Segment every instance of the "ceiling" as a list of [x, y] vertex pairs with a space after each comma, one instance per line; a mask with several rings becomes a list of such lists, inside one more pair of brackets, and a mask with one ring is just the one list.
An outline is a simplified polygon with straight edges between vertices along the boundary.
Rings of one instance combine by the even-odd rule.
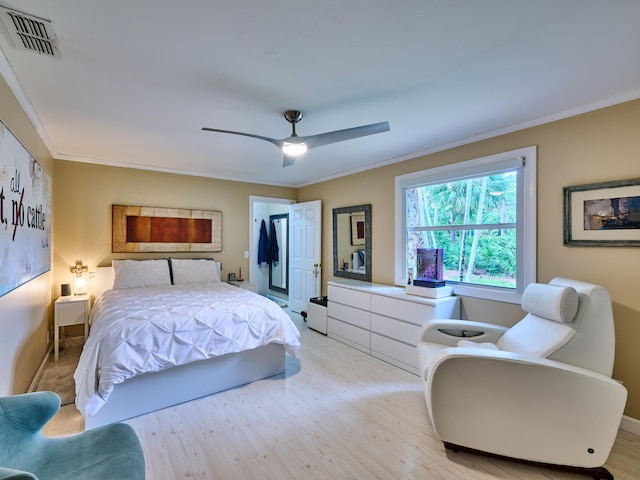
[[[44, 139], [54, 158], [148, 169], [285, 186], [302, 186], [640, 97], [640, 3], [636, 0], [397, 0], [240, 0], [232, 2], [205, 0], [110, 0], [0, 0], [0, 5], [50, 20], [56, 35], [59, 55], [52, 57], [16, 48], [0, 24], [0, 70]], [[204, 126], [284, 139], [292, 130], [282, 115], [287, 108], [301, 110], [305, 116], [297, 126], [298, 135], [310, 135], [388, 120], [390, 131], [309, 150], [294, 166], [282, 168], [282, 153], [273, 144], [252, 138], [201, 131]]]

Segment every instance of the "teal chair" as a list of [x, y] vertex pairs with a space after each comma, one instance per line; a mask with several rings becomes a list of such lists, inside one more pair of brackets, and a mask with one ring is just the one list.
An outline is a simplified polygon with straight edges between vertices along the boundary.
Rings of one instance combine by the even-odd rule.
[[65, 437], [49, 438], [44, 436], [41, 430], [45, 423], [56, 414], [61, 404], [60, 397], [52, 392], [37, 392], [0, 398], [0, 479], [31, 479], [35, 480], [90, 479], [106, 480], [111, 479], [145, 479], [145, 465], [143, 453], [137, 436], [130, 426], [122, 423], [109, 425], [82, 433]]

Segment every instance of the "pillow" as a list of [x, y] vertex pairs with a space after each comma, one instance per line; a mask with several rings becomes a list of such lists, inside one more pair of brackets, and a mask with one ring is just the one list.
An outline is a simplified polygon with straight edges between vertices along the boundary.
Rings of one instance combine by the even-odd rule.
[[169, 268], [169, 264], [167, 259], [160, 259], [156, 260], [112, 260], [112, 266], [114, 273], [114, 281], [113, 290], [171, 285], [171, 280]]
[[202, 259], [171, 259], [171, 266], [174, 285], [204, 283], [221, 282], [220, 278], [219, 263], [212, 260]]
[[579, 300], [575, 288], [562, 286], [546, 284], [533, 283], [528, 285], [523, 294], [521, 302], [522, 309], [527, 312], [553, 321], [564, 323], [568, 323], [572, 322], [577, 312]]

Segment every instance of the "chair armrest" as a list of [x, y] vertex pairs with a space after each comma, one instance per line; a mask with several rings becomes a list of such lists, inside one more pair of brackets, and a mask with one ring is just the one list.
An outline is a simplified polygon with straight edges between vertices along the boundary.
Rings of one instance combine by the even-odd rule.
[[482, 322], [478, 322], [463, 320], [441, 319], [437, 319], [428, 322], [424, 325], [421, 331], [419, 342], [426, 342], [440, 344], [448, 346], [456, 346], [459, 340], [464, 339], [479, 342], [488, 342], [495, 343], [509, 329], [506, 327]]
[[28, 472], [6, 468], [4, 467], [0, 467], [0, 480], [38, 480], [36, 476]]
[[18, 426], [23, 429], [34, 431], [40, 430], [59, 410], [61, 403], [60, 397], [56, 393], [47, 391], [42, 391], [22, 394], [0, 398], [0, 407], [5, 415], [10, 418], [13, 424]]
[[[434, 356], [425, 387], [425, 397], [436, 435], [444, 441], [500, 455], [545, 463], [598, 467], [605, 463], [615, 440], [627, 399], [627, 391], [621, 384], [606, 376], [592, 371], [551, 360], [508, 352], [470, 348], [445, 348]], [[515, 431], [519, 441], [513, 441]]]

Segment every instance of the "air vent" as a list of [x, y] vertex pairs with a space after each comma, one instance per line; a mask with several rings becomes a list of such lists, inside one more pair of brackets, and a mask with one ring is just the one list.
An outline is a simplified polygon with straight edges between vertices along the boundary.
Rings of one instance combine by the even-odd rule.
[[52, 24], [49, 20], [44, 19], [0, 6], [0, 16], [14, 44], [17, 48], [24, 49], [48, 56], [59, 57], [59, 52], [56, 38]]

